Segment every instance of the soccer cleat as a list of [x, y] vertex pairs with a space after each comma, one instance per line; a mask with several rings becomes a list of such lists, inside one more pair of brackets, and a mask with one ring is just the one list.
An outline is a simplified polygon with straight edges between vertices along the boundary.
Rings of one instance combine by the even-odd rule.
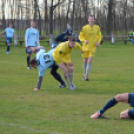
[[32, 69], [30, 68], [32, 67], [27, 67], [28, 70]]
[[73, 91], [73, 90], [77, 89], [75, 87], [71, 86], [68, 88]]
[[84, 77], [83, 78], [84, 81], [89, 81], [89, 79]]
[[97, 112], [90, 117], [93, 119], [95, 119], [105, 116], [99, 112], [101, 111], [99, 111]]
[[5, 52], [8, 54], [10, 54], [10, 52], [8, 51]]
[[66, 84], [62, 84], [58, 87], [61, 88], [67, 87], [66, 86]]
[[76, 89], [77, 88], [72, 82], [72, 87], [74, 87]]

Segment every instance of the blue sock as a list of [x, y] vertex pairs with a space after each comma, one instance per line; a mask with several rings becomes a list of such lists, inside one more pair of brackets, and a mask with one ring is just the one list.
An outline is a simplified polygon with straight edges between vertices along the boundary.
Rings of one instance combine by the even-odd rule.
[[115, 99], [114, 97], [113, 99], [109, 100], [106, 104], [100, 111], [101, 115], [102, 114], [108, 109], [112, 107], [116, 104], [118, 103]]
[[56, 72], [53, 76], [54, 78], [62, 84], [66, 84], [65, 83], [62, 79], [60, 75], [57, 73]]
[[31, 57], [27, 56], [27, 65], [29, 68], [29, 64], [30, 58]]
[[10, 46], [7, 46], [7, 52], [11, 51], [10, 50]]

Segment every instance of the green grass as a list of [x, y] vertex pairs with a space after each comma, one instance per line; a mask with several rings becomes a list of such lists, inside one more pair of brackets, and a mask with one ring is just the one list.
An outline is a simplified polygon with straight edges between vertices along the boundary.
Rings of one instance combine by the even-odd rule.
[[[74, 63], [74, 83], [77, 87], [77, 91], [71, 91], [67, 88], [61, 89], [58, 88], [58, 83], [50, 74], [50, 69], [46, 71], [43, 81], [42, 85], [41, 90], [37, 92], [32, 90], [36, 87], [38, 76], [38, 69], [27, 70], [26, 65], [26, 57], [24, 44], [21, 46], [11, 47], [11, 54], [5, 54], [6, 48], [5, 44], [0, 44], [0, 56], [1, 54], [0, 63], [0, 134], [133, 134], [133, 120], [121, 120], [119, 117], [120, 112], [131, 107], [127, 104], [119, 104], [114, 107], [110, 109], [105, 113], [106, 118], [94, 120], [89, 118], [93, 113], [97, 111], [110, 99], [117, 94], [121, 93], [130, 92], [134, 92], [134, 51], [134, 47], [129, 41], [128, 45], [124, 45], [122, 41], [121, 44], [112, 45], [108, 42], [106, 42], [98, 48], [93, 61], [92, 65], [92, 69], [89, 77], [90, 81], [82, 81], [83, 73], [82, 65], [83, 61], [81, 57], [81, 53], [76, 49], [72, 54], [72, 60]], [[46, 46], [48, 51], [51, 48], [45, 44], [41, 44]], [[62, 75], [60, 68], [59, 73]], [[31, 56], [34, 57], [34, 54]]]

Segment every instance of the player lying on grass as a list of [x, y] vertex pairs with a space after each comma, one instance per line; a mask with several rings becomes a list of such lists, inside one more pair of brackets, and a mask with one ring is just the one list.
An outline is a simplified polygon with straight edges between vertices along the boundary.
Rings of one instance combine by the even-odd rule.
[[[115, 105], [120, 102], [127, 103], [129, 103], [131, 107], [134, 107], [134, 93], [122, 93], [124, 94], [119, 94], [117, 95], [106, 103], [106, 104], [102, 109], [91, 116], [91, 118], [95, 119], [98, 118], [102, 117], [104, 113], [105, 111], [106, 113], [106, 109], [107, 110]], [[120, 114], [120, 118], [122, 119], [131, 118], [129, 119], [134, 119], [134, 108], [130, 109], [128, 109], [121, 112]]]
[[51, 73], [56, 80], [60, 82], [60, 84], [59, 88], [63, 88], [66, 87], [65, 83], [62, 79], [60, 75], [57, 73], [57, 69], [59, 68], [54, 62], [52, 54], [54, 50], [55, 49], [50, 50], [49, 52], [45, 53], [45, 48], [43, 47], [31, 47], [30, 49], [31, 51], [36, 53], [36, 59], [29, 60], [31, 61], [29, 62], [31, 67], [35, 67], [38, 66], [39, 72], [39, 76], [38, 80], [37, 87], [33, 89], [36, 91], [40, 90], [41, 85], [42, 81], [44, 75], [46, 70], [49, 68], [51, 68]]
[[72, 83], [73, 81], [73, 74], [74, 76], [73, 69], [73, 64], [70, 57], [70, 53], [76, 48], [78, 48], [83, 54], [84, 50], [83, 52], [82, 49], [79, 43], [75, 42], [75, 41], [74, 37], [70, 37], [68, 40], [68, 41], [61, 43], [56, 47], [53, 53], [53, 58], [55, 62], [61, 69], [63, 73], [63, 75], [69, 89], [71, 90], [75, 90], [76, 88], [76, 86]]

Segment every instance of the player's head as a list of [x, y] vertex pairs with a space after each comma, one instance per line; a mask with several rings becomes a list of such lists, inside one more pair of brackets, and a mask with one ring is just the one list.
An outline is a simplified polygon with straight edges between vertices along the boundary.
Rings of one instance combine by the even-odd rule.
[[33, 19], [31, 22], [31, 27], [35, 28], [35, 21]]
[[88, 20], [89, 24], [94, 24], [95, 18], [94, 20], [94, 15], [89, 15]]
[[30, 63], [30, 67], [36, 67], [38, 65], [38, 61], [36, 59], [32, 59], [31, 61], [30, 59], [29, 65]]
[[13, 25], [10, 21], [9, 26], [11, 29], [13, 26]]
[[74, 48], [75, 46], [75, 38], [72, 36], [68, 38], [68, 45], [70, 48]]

